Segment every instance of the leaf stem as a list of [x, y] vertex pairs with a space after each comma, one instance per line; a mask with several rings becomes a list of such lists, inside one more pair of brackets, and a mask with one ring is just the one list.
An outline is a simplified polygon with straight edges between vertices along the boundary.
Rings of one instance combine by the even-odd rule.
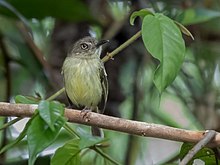
[[70, 134], [78, 137], [79, 139], [80, 137], [80, 135], [73, 130], [66, 122], [64, 126], [62, 127], [67, 130], [66, 131], [70, 133]]
[[110, 161], [111, 162], [116, 165], [120, 165], [120, 163], [111, 158], [108, 154], [104, 153], [101, 149], [95, 146], [90, 148], [92, 149], [98, 153], [106, 159]]
[[22, 119], [24, 118], [22, 117], [18, 117], [14, 119], [9, 122], [5, 123], [4, 125], [0, 127], [0, 130], [2, 130], [8, 127], [21, 120]]
[[129, 39], [113, 51], [111, 53], [107, 53], [106, 56], [105, 55], [102, 59], [103, 63], [107, 62], [110, 58], [111, 59], [117, 54], [128, 46], [137, 39], [141, 36], [141, 30], [139, 31], [135, 34]]
[[45, 100], [49, 101], [53, 100], [65, 91], [65, 88], [64, 87], [62, 88], [58, 91], [48, 98]]

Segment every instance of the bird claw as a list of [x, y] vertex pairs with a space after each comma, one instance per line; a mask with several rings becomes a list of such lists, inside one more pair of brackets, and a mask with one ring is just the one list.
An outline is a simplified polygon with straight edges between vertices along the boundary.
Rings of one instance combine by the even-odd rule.
[[90, 108], [86, 107], [82, 110], [81, 109], [82, 118], [86, 120], [87, 121], [89, 121], [89, 112], [93, 112], [92, 111]]

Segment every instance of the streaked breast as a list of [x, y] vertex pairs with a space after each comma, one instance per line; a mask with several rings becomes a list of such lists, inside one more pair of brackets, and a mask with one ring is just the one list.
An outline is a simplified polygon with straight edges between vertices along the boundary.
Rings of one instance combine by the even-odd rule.
[[77, 106], [96, 106], [100, 102], [102, 95], [102, 89], [100, 79], [100, 75], [99, 70], [101, 66], [101, 62], [99, 58], [88, 59], [84, 59], [69, 57], [67, 57], [64, 63], [63, 67], [64, 81], [67, 94], [71, 101]]

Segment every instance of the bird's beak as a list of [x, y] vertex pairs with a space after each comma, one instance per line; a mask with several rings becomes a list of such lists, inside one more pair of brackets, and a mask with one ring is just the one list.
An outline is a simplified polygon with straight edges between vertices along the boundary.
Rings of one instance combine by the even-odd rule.
[[97, 48], [101, 47], [100, 46], [109, 42], [109, 40], [100, 40], [96, 45]]

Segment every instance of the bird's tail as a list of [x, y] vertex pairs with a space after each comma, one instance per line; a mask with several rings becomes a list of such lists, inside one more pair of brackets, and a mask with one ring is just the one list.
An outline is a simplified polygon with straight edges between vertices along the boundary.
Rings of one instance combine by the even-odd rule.
[[104, 133], [102, 129], [98, 127], [94, 126], [93, 127], [92, 125], [91, 130], [93, 136], [98, 136], [104, 138]]

